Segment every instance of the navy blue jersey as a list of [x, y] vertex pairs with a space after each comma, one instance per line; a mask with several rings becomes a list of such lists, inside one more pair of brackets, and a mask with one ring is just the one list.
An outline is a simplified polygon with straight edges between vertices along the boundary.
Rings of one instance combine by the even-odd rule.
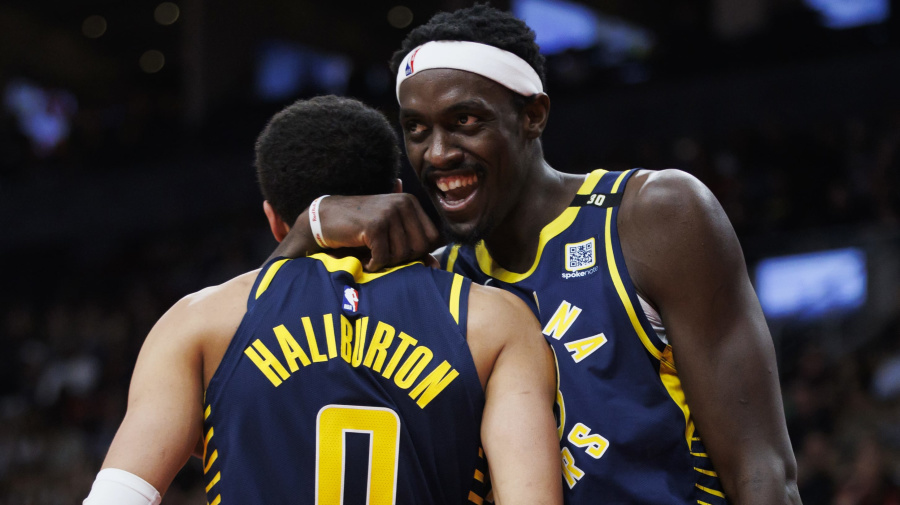
[[204, 428], [205, 441], [203, 463], [209, 504], [358, 504], [383, 505], [398, 503], [457, 504], [483, 496], [485, 480], [479, 436], [484, 396], [466, 338], [469, 280], [415, 263], [376, 273], [365, 273], [357, 259], [318, 254], [305, 259], [279, 259], [264, 266], [252, 289], [247, 311], [207, 389]]
[[451, 246], [445, 250], [442, 260], [444, 267], [481, 283], [513, 291], [529, 304], [541, 321], [544, 334], [556, 354], [559, 374], [558, 410], [565, 497], [568, 504], [722, 504], [726, 501], [718, 478], [708, 459], [686, 403], [670, 346], [656, 335], [644, 313], [624, 263], [616, 225], [617, 214], [626, 182], [633, 172], [611, 172], [599, 170], [589, 174], [570, 207], [542, 230], [534, 265], [525, 273], [508, 272], [494, 262], [483, 243], [470, 247]]

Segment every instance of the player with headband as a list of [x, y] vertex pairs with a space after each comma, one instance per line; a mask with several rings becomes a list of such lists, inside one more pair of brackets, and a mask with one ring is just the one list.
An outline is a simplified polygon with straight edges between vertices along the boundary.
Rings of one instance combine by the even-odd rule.
[[[708, 189], [691, 175], [675, 170], [610, 172], [600, 169], [583, 176], [557, 171], [545, 161], [540, 139], [549, 118], [550, 100], [543, 87], [543, 60], [529, 27], [511, 15], [483, 4], [450, 13], [442, 13], [410, 32], [391, 62], [397, 73], [400, 116], [409, 161], [440, 214], [451, 243], [440, 253], [443, 268], [515, 293], [530, 304], [556, 354], [560, 378], [558, 402], [561, 461], [567, 503], [691, 504], [799, 504], [795, 461], [787, 435], [773, 344], [749, 278], [740, 245], [722, 208]], [[371, 268], [422, 252], [432, 230], [401, 197], [390, 200], [329, 198], [322, 201], [323, 232], [330, 245], [367, 246], [372, 250]], [[278, 252], [296, 255], [317, 249], [306, 227], [299, 227]]]

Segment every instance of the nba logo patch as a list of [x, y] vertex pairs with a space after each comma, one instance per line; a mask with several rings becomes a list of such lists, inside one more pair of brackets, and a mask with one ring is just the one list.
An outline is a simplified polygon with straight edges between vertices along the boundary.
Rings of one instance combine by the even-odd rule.
[[412, 54], [405, 68], [405, 76], [407, 77], [411, 75], [414, 71], [414, 60], [420, 48], [417, 48]]
[[352, 312], [357, 312], [359, 299], [358, 292], [357, 290], [349, 286], [344, 286], [344, 299], [342, 307], [345, 310]]
[[595, 239], [592, 237], [587, 240], [576, 243], [566, 244], [565, 249], [565, 269], [570, 272], [584, 270], [592, 267], [596, 264]]

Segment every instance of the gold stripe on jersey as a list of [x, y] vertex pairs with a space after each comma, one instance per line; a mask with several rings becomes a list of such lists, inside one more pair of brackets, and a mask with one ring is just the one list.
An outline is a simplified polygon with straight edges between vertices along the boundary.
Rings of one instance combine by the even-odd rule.
[[[214, 431], [213, 427], [210, 427], [203, 440], [203, 452], [202, 456], [203, 470], [204, 476], [208, 473], [218, 458], [218, 452], [215, 448], [210, 456], [207, 459], [208, 447], [214, 435]], [[207, 485], [205, 489], [207, 493], [221, 480], [221, 472], [217, 471], [215, 475]], [[207, 405], [204, 415], [204, 420], [208, 419], [211, 412], [211, 405]], [[217, 495], [211, 505], [218, 505], [221, 501], [221, 495]]]
[[[480, 268], [485, 274], [507, 283], [517, 283], [529, 277], [536, 269], [539, 264], [544, 247], [552, 239], [568, 228], [575, 220], [581, 207], [568, 207], [558, 216], [543, 228], [540, 233], [537, 251], [533, 265], [524, 273], [509, 272], [499, 265], [494, 263], [483, 241], [478, 243], [475, 247], [476, 258]], [[588, 175], [578, 191], [578, 195], [588, 195], [606, 172], [605, 170], [595, 170]]]
[[309, 258], [315, 259], [323, 263], [326, 269], [330, 272], [344, 271], [352, 275], [355, 281], [360, 284], [366, 283], [395, 271], [417, 263], [422, 264], [420, 261], [413, 262], [386, 269], [380, 270], [372, 273], [364, 271], [362, 264], [357, 258], [350, 256], [337, 258], [325, 253], [317, 253], [309, 256]]
[[709, 488], [702, 486], [699, 484], [695, 484], [695, 487], [707, 493], [721, 498], [725, 498], [725, 496], [722, 492]]
[[275, 275], [278, 271], [286, 262], [291, 260], [289, 258], [285, 258], [274, 263], [269, 267], [258, 287], [254, 298], [257, 299], [266, 291]]
[[[661, 352], [653, 343], [638, 319], [637, 314], [625, 288], [617, 267], [612, 247], [612, 227], [613, 207], [607, 210], [605, 231], [606, 251], [608, 267], [616, 290], [634, 328], [643, 345], [651, 355], [660, 361], [660, 367], [659, 372], [661, 381], [672, 399], [682, 411], [685, 419], [685, 438], [688, 449], [690, 450], [695, 429], [675, 366], [671, 346], [667, 345]], [[612, 187], [611, 193], [616, 193], [624, 179], [630, 171], [626, 171], [619, 176]]]
[[718, 478], [718, 476], [716, 472], [709, 470], [702, 469], [694, 466], [694, 470], [702, 474], [717, 478]]
[[454, 278], [452, 282], [449, 304], [449, 308], [450, 312], [457, 324], [459, 324], [460, 304], [461, 289], [463, 284], [463, 277], [458, 274], [454, 274]]
[[451, 272], [453, 271], [453, 268], [457, 259], [460, 246], [459, 244], [454, 244], [451, 248], [448, 254], [447, 264], [446, 267], [446, 271]]

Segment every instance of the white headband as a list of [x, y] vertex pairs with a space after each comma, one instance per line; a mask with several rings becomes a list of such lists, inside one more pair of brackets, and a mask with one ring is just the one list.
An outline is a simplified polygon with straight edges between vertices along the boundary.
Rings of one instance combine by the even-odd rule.
[[430, 69], [455, 69], [475, 73], [492, 80], [521, 95], [528, 96], [543, 92], [542, 83], [536, 71], [521, 58], [510, 52], [489, 45], [466, 41], [431, 41], [412, 50], [402, 61], [398, 69], [396, 88], [398, 102], [400, 85], [403, 81], [419, 72]]

